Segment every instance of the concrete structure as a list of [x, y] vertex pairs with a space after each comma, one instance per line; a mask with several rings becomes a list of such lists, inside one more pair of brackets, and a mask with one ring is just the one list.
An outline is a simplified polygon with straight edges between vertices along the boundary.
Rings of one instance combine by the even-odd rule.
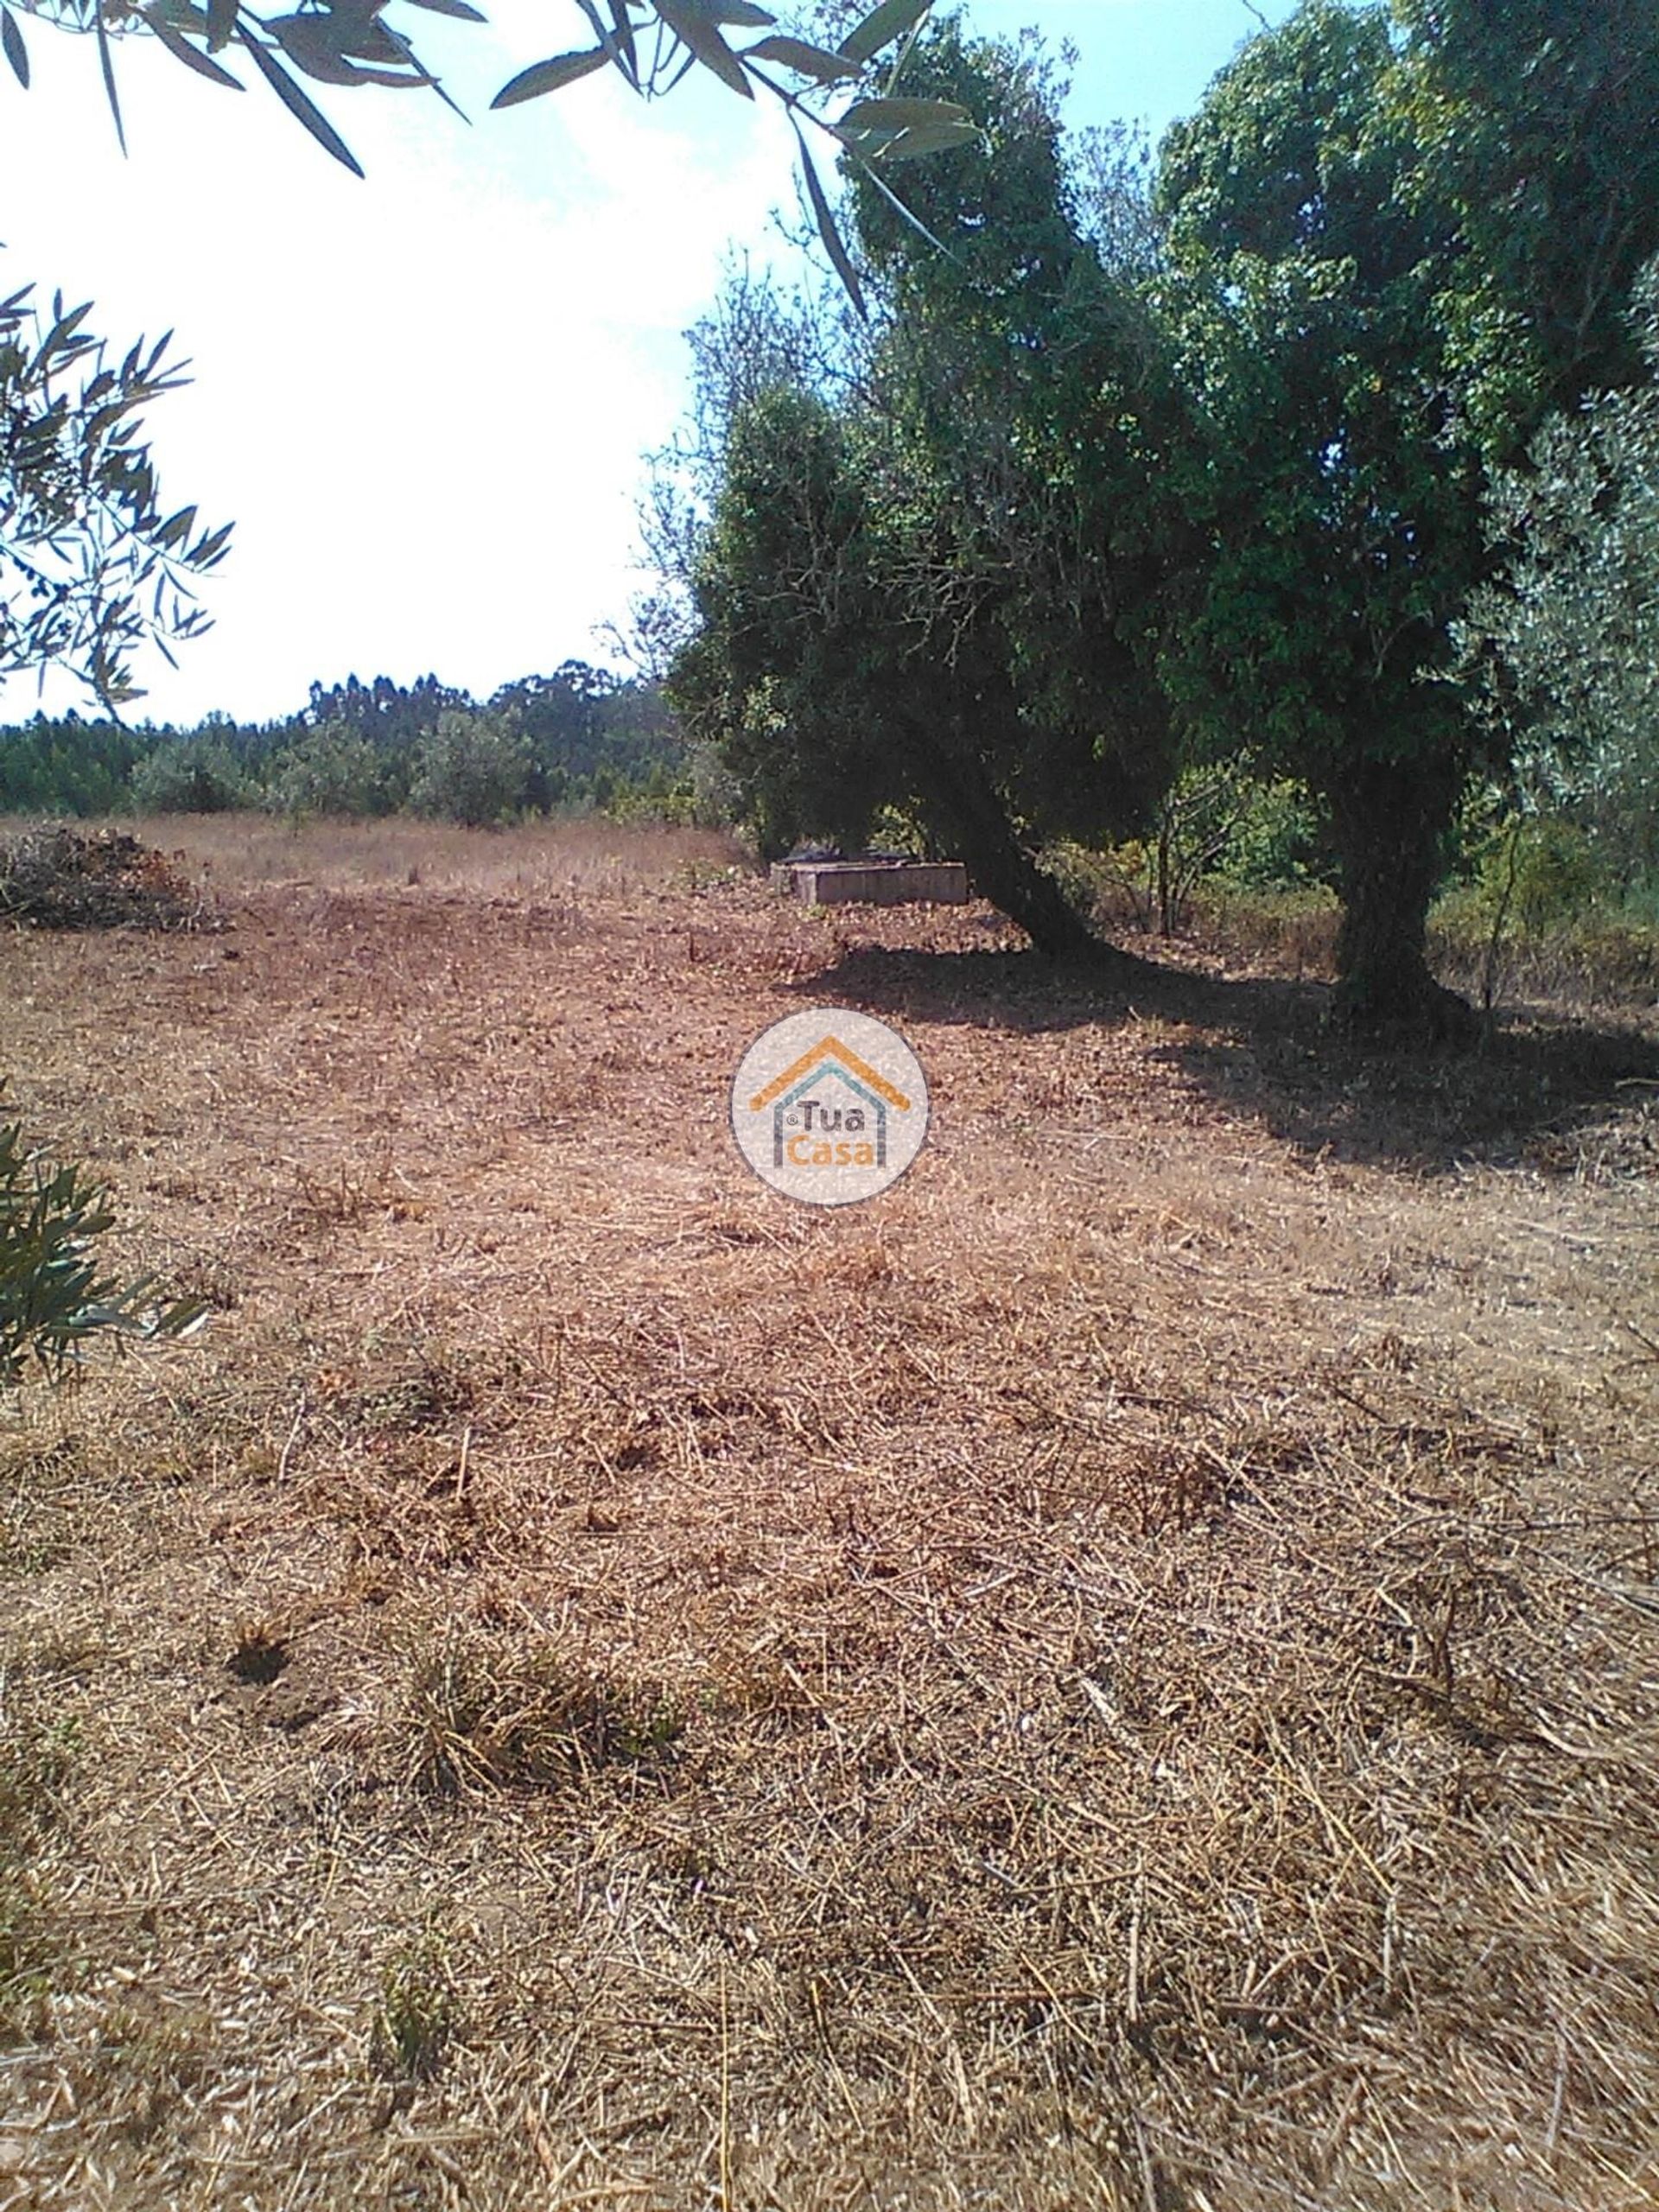
[[878, 859], [830, 861], [805, 859], [776, 863], [770, 871], [773, 888], [811, 904], [863, 903], [887, 906], [906, 903], [963, 904], [969, 897], [968, 873], [963, 862]]

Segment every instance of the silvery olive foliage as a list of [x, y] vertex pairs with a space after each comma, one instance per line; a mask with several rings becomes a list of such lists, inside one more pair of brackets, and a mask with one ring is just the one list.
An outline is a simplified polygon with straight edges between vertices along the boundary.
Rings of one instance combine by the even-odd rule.
[[[643, 100], [667, 96], [695, 69], [715, 79], [738, 98], [780, 102], [795, 130], [804, 188], [824, 249], [854, 303], [862, 308], [861, 280], [843, 241], [810, 144], [851, 160], [902, 205], [884, 175], [893, 165], [969, 142], [976, 124], [962, 107], [938, 99], [902, 98], [898, 86], [909, 50], [933, 0], [882, 0], [842, 29], [846, 10], [834, 6], [828, 16], [841, 33], [831, 45], [794, 33], [753, 0], [569, 0], [579, 42], [517, 73], [494, 96], [493, 108], [520, 105], [610, 67]], [[20, 84], [28, 88], [30, 67], [24, 20], [89, 35], [96, 43], [103, 84], [118, 134], [124, 133], [113, 49], [122, 36], [151, 35], [183, 67], [222, 89], [242, 90], [251, 69], [321, 147], [355, 174], [364, 174], [349, 146], [299, 79], [333, 88], [429, 89], [454, 106], [437, 76], [423, 64], [406, 26], [410, 8], [475, 24], [487, 20], [468, 0], [327, 0], [280, 14], [263, 14], [238, 0], [0, 0], [0, 43]]]
[[1646, 385], [1589, 397], [1577, 409], [1550, 417], [1534, 440], [1524, 465], [1497, 473], [1489, 494], [1489, 541], [1505, 563], [1497, 577], [1473, 594], [1458, 633], [1464, 673], [1487, 717], [1508, 739], [1523, 805], [1567, 807], [1585, 819], [1620, 873], [1659, 868], [1659, 261], [1640, 285], [1636, 320], [1651, 373]]
[[194, 583], [224, 557], [231, 531], [202, 527], [193, 505], [168, 513], [163, 506], [139, 410], [184, 382], [182, 365], [168, 359], [168, 336], [150, 346], [141, 339], [119, 360], [85, 327], [91, 306], [67, 308], [60, 295], [42, 312], [27, 286], [0, 301], [0, 682], [22, 671], [65, 670], [108, 709], [137, 697], [127, 669], [133, 652], [146, 640], [162, 648], [200, 632], [208, 620], [194, 601]]
[[94, 1246], [115, 1224], [104, 1190], [74, 1164], [48, 1160], [26, 1147], [20, 1123], [0, 1125], [0, 1392], [16, 1387], [31, 1365], [54, 1381], [64, 1379], [92, 1341], [149, 1340], [187, 1334], [199, 1324], [206, 1310], [200, 1300], [179, 1300], [156, 1306], [150, 1278], [124, 1286], [100, 1272]]

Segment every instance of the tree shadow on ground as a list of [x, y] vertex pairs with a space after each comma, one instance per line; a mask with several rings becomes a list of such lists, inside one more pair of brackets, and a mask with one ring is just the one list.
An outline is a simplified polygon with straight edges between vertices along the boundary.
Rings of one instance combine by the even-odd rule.
[[1438, 1173], [1476, 1161], [1571, 1173], [1591, 1165], [1603, 1171], [1659, 1173], [1659, 1040], [1634, 1028], [1551, 1016], [1502, 1015], [1476, 1047], [1427, 1049], [1351, 1040], [1328, 1027], [1332, 992], [1326, 984], [1206, 975], [1103, 948], [1100, 959], [1052, 963], [1029, 951], [936, 951], [862, 945], [791, 987], [804, 998], [832, 999], [884, 1018], [965, 1026], [1015, 1038], [1133, 1021], [1147, 1026], [1142, 1055], [1150, 1065], [1169, 1067], [1229, 1117], [1262, 1128], [1304, 1154]]

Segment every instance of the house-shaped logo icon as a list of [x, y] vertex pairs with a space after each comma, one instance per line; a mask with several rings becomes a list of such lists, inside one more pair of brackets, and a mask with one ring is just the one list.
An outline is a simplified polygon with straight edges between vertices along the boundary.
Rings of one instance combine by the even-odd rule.
[[876, 1166], [885, 1169], [887, 1164], [887, 1108], [909, 1113], [912, 1101], [834, 1035], [826, 1035], [781, 1072], [749, 1102], [752, 1113], [772, 1109], [772, 1164], [780, 1168], [785, 1165], [786, 1129], [792, 1116], [804, 1121], [810, 1136], [815, 1114], [826, 1139], [847, 1126], [842, 1112], [836, 1109], [833, 1117], [823, 1089], [837, 1084], [868, 1108], [871, 1123], [860, 1113], [857, 1127], [861, 1134], [870, 1128]]
[[756, 1173], [779, 1192], [810, 1204], [838, 1206], [875, 1197], [896, 1181], [913, 1162], [925, 1139], [930, 1115], [927, 1083], [919, 1062], [904, 1038], [879, 1019], [851, 1009], [819, 1007], [787, 1016], [758, 1036], [744, 1055], [733, 1082], [730, 1101], [732, 1130], [741, 1153]]

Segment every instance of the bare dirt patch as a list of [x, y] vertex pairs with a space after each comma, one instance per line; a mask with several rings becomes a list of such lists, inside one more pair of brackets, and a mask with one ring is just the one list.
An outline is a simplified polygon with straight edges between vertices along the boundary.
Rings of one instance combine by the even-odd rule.
[[[1332, 1056], [1311, 988], [1147, 974], [1144, 991], [1042, 969], [987, 911], [823, 918], [776, 901], [715, 852], [641, 839], [616, 864], [491, 840], [383, 863], [290, 840], [282, 869], [215, 828], [221, 940], [29, 937], [11, 948], [0, 1057], [29, 1124], [117, 1182], [130, 1260], [216, 1297], [206, 1337], [10, 1409], [0, 1433], [0, 1770], [50, 1777], [49, 1805], [0, 1836], [0, 2205], [941, 2207], [1634, 2207], [1653, 2203], [1659, 2063], [1655, 1422], [1659, 1348], [1650, 1043], [1511, 1033], [1480, 1063]], [[929, 1071], [935, 1134], [902, 1185], [847, 1215], [797, 1211], [749, 1177], [725, 1134], [725, 1084], [753, 1034], [818, 998], [899, 1020]]]

